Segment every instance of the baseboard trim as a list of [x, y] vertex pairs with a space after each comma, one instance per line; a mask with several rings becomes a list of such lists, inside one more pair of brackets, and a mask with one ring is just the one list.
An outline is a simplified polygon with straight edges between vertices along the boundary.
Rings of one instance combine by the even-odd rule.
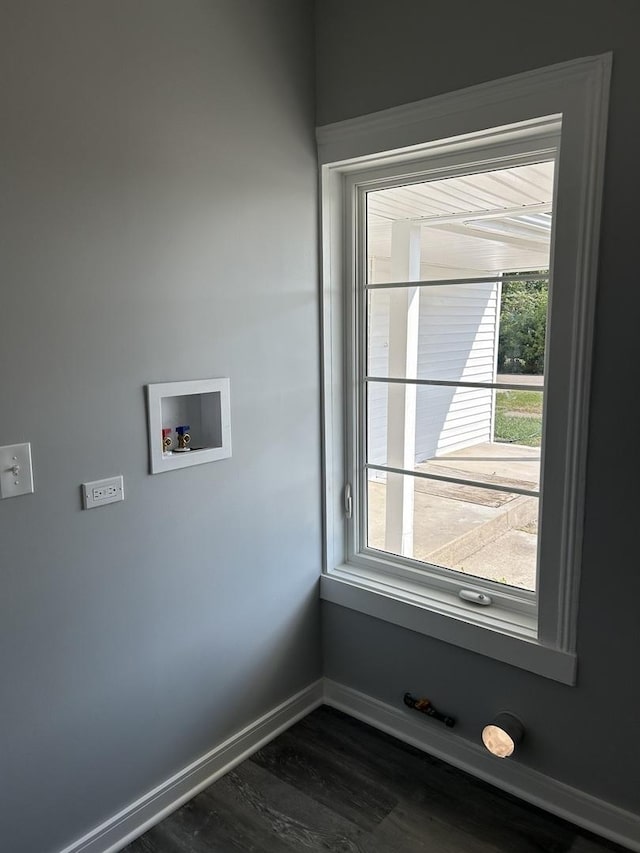
[[324, 703], [338, 709], [477, 777], [503, 790], [592, 832], [640, 853], [640, 816], [624, 810], [515, 762], [505, 762], [491, 757], [484, 749], [457, 735], [449, 729], [439, 728], [404, 707], [394, 707], [329, 679], [324, 679]]
[[59, 853], [116, 853], [132, 840], [175, 810], [213, 782], [313, 710], [323, 703], [323, 680], [320, 679], [267, 713], [207, 753], [64, 849]]

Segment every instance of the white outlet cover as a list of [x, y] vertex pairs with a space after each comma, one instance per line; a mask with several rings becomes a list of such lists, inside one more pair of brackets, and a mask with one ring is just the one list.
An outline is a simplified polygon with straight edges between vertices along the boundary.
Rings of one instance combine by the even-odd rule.
[[117, 475], [117, 476], [100, 480], [87, 482], [82, 484], [83, 508], [88, 509], [94, 508], [117, 502], [124, 500], [124, 496], [123, 475]]

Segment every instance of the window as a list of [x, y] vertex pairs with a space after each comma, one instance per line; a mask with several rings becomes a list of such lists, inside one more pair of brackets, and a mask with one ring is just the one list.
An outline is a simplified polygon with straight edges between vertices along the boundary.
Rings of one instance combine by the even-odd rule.
[[568, 683], [576, 679], [575, 636], [591, 331], [609, 59], [604, 57], [570, 63], [319, 130], [323, 193], [325, 428], [327, 543], [322, 593], [326, 599], [443, 639]]

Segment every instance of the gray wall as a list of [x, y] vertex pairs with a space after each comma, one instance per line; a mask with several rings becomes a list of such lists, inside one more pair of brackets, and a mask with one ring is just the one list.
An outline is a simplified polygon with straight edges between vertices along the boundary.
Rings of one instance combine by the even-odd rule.
[[640, 469], [636, 383], [640, 294], [637, 284], [637, 196], [640, 185], [638, 84], [640, 80], [640, 4], [635, 0], [541, 0], [532, 4], [495, 0], [480, 4], [472, 0], [446, 4], [408, 0], [325, 0], [317, 5], [317, 116], [321, 125], [544, 65], [613, 49], [614, 57], [595, 344], [587, 478], [586, 522], [579, 620], [579, 677], [577, 688], [567, 687], [333, 605], [324, 605], [325, 675], [396, 705], [406, 689], [425, 694], [461, 719], [460, 734], [477, 742], [482, 723], [495, 709], [510, 708], [525, 719], [529, 732], [519, 760], [545, 773], [632, 810], [640, 811], [640, 751], [637, 738], [640, 680], [638, 676], [640, 573], [638, 569], [637, 473]]
[[[0, 306], [0, 444], [32, 441], [36, 493], [0, 503], [1, 848], [12, 853], [47, 853], [62, 847], [320, 675], [317, 586], [320, 561], [319, 408], [312, 4], [298, 0], [19, 0], [0, 9], [0, 224], [2, 295]], [[144, 383], [210, 376], [231, 377], [233, 457], [229, 460], [149, 477]], [[79, 483], [119, 473], [125, 475], [125, 503], [81, 512]]]

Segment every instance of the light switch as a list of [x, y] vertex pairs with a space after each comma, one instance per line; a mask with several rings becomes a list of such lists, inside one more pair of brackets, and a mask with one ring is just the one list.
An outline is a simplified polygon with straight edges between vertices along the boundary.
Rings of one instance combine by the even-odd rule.
[[0, 447], [0, 499], [8, 498], [34, 492], [33, 481], [30, 443], [24, 443]]

